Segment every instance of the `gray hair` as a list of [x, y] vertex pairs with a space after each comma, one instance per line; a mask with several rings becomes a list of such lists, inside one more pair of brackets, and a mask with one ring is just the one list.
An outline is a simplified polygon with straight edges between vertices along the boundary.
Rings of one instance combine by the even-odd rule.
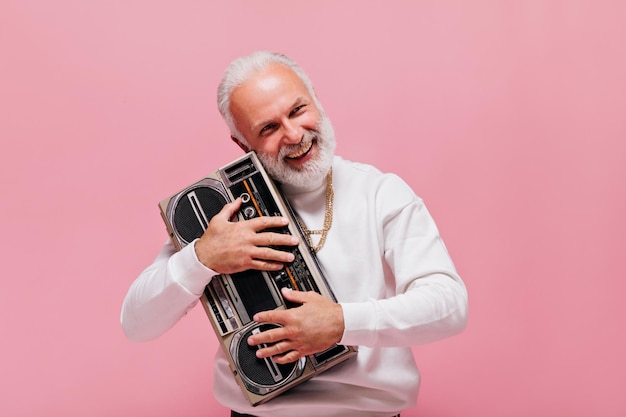
[[247, 145], [247, 141], [235, 126], [234, 119], [230, 109], [230, 102], [231, 96], [234, 90], [246, 82], [253, 74], [264, 70], [273, 65], [277, 64], [282, 65], [290, 69], [301, 79], [322, 115], [324, 113], [316, 97], [311, 81], [302, 69], [292, 60], [283, 54], [265, 51], [257, 51], [247, 56], [241, 57], [233, 61], [227, 68], [217, 90], [217, 100], [218, 108], [233, 136]]

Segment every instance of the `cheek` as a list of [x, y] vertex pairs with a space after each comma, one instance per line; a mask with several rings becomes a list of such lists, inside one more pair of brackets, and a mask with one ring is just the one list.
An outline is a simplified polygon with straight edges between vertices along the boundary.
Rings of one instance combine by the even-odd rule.
[[318, 130], [319, 124], [321, 119], [318, 113], [311, 113], [306, 115], [305, 119], [303, 119], [302, 126], [306, 128], [308, 130]]
[[262, 140], [254, 141], [254, 143], [250, 143], [251, 146], [257, 153], [267, 155], [272, 157], [276, 157], [279, 151], [280, 147], [280, 140], [274, 137], [270, 137]]

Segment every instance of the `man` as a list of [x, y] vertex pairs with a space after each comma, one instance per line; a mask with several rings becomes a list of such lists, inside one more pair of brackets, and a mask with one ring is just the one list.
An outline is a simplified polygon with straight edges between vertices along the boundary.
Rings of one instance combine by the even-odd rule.
[[[309, 79], [295, 63], [283, 55], [259, 52], [232, 62], [218, 88], [218, 107], [231, 131], [233, 141], [245, 151], [254, 150], [293, 207], [339, 303], [335, 303], [313, 292], [284, 291], [284, 298], [302, 305], [296, 308], [257, 313], [254, 321], [278, 323], [282, 326], [249, 337], [249, 345], [268, 344], [256, 352], [259, 357], [272, 357], [276, 363], [288, 363], [337, 343], [360, 346], [357, 356], [264, 404], [252, 408], [235, 382], [221, 348], [216, 354], [214, 368], [214, 394], [221, 403], [233, 410], [233, 416], [243, 413], [259, 416], [348, 416], [389, 417], [415, 405], [420, 380], [410, 347], [459, 333], [466, 326], [467, 294], [425, 205], [400, 178], [363, 164], [351, 162], [334, 155], [335, 143], [334, 131], [314, 92]], [[269, 248], [297, 244], [293, 237], [265, 230], [286, 225], [282, 217], [264, 217], [245, 221], [231, 222], [241, 203], [239, 199], [227, 205], [211, 221], [204, 235], [177, 253], [170, 241], [130, 288], [122, 310], [122, 323], [127, 336], [135, 341], [148, 340], [165, 332], [196, 304], [210, 278], [219, 273], [233, 273], [249, 269], [276, 270], [294, 259], [292, 253]]]

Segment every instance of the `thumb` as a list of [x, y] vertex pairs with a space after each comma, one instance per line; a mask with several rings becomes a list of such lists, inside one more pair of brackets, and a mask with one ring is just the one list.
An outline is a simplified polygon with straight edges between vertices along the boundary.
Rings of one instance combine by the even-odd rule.
[[306, 292], [298, 291], [287, 287], [283, 287], [281, 290], [283, 297], [289, 301], [299, 304], [302, 304], [307, 301], [307, 296]]
[[219, 214], [221, 216], [227, 221], [234, 217], [241, 206], [242, 201], [240, 197], [234, 200], [234, 201], [223, 206], [223, 207]]

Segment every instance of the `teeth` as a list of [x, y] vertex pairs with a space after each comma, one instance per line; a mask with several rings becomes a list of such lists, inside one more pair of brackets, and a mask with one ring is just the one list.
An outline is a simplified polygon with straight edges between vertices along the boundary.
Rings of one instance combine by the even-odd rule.
[[287, 157], [291, 159], [295, 159], [300, 157], [305, 154], [311, 149], [312, 145], [312, 141], [307, 144], [309, 145], [304, 148], [303, 148], [298, 152], [297, 153], [288, 155]]

